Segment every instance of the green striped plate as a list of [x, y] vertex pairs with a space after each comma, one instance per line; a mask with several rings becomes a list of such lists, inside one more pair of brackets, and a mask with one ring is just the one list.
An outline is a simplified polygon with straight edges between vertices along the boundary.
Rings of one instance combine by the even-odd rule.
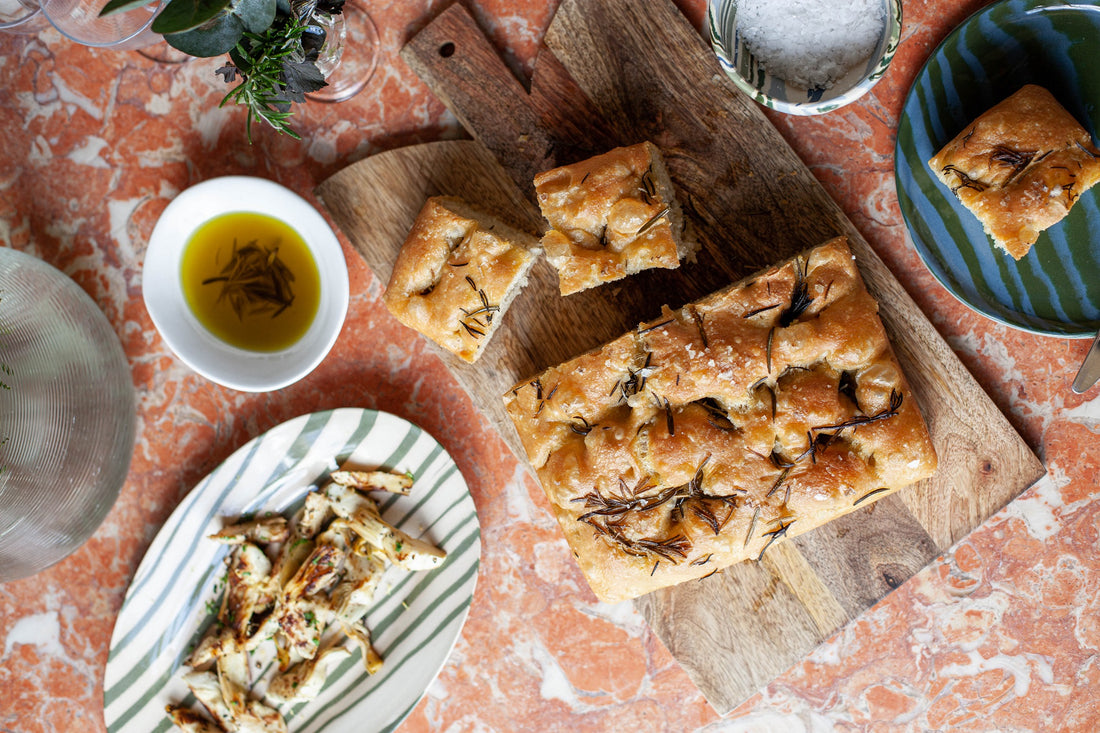
[[1045, 86], [1095, 138], [1100, 111], [1100, 3], [1056, 0], [1002, 0], [979, 11], [954, 31], [937, 48], [918, 75], [906, 100], [899, 126], [895, 156], [897, 190], [902, 211], [918, 253], [935, 277], [962, 302], [992, 319], [1034, 333], [1076, 338], [1092, 337], [1100, 327], [1100, 185], [1081, 196], [1067, 218], [1042, 234], [1028, 255], [1018, 262], [995, 248], [974, 216], [931, 174], [926, 161], [976, 117], [1029, 82]]
[[[448, 551], [446, 563], [432, 572], [408, 573], [393, 568], [382, 583], [392, 589], [377, 601], [366, 621], [385, 663], [382, 672], [372, 677], [365, 673], [358, 650], [335, 667], [317, 700], [282, 709], [292, 731], [362, 732], [392, 730], [411, 711], [445, 662], [460, 632], [473, 596], [480, 555], [480, 530], [475, 508], [463, 478], [450, 456], [428, 433], [396, 416], [371, 410], [346, 408], [301, 416], [276, 427], [243, 446], [194, 488], [162, 527], [133, 578], [115, 626], [105, 676], [105, 718], [109, 732], [155, 733], [174, 729], [163, 711], [166, 703], [194, 703], [180, 677], [188, 669], [181, 664], [210, 621], [206, 606], [217, 601], [214, 585], [223, 574], [227, 548], [205, 538], [231, 519], [247, 513], [295, 511], [305, 494], [342, 462], [413, 472], [416, 480], [411, 497], [381, 497], [383, 517], [409, 534], [427, 539]], [[256, 690], [263, 688], [274, 669], [257, 673]]]

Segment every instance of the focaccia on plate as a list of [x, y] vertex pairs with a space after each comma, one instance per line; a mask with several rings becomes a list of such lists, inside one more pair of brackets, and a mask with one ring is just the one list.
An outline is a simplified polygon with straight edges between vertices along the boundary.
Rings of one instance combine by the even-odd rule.
[[930, 160], [928, 164], [935, 174], [979, 220], [996, 245], [1018, 260], [1026, 255], [1041, 233], [1064, 218], [1080, 196], [1100, 179], [1100, 152], [1092, 142], [1090, 135], [1046, 89], [1035, 85], [1027, 85], [977, 118]]
[[772, 542], [807, 531], [932, 474], [937, 460], [929, 434], [844, 238], [833, 240], [674, 312], [666, 307], [658, 318], [601, 347], [518, 384], [504, 396], [506, 408], [563, 531], [593, 591], [602, 601], [619, 601], [708, 574], [742, 560], [760, 558]]

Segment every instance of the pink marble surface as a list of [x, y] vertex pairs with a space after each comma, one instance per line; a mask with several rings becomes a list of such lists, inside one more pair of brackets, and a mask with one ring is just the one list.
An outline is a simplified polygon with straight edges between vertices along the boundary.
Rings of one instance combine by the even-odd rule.
[[[141, 270], [147, 238], [159, 213], [177, 192], [201, 180], [229, 173], [270, 177], [308, 196], [314, 185], [342, 167], [380, 149], [463, 134], [457, 124], [397, 56], [403, 41], [446, 5], [425, 0], [376, 0], [368, 4], [384, 43], [378, 71], [366, 90], [348, 103], [308, 106], [297, 116], [302, 143], [260, 129], [252, 146], [245, 141], [241, 110], [216, 107], [225, 90], [214, 75], [215, 61], [160, 65], [132, 52], [97, 51], [67, 43], [52, 29], [30, 37], [0, 36], [0, 243], [33, 253], [67, 272], [101, 305], [125, 346], [138, 396], [138, 435], [130, 475], [112, 512], [94, 537], [70, 558], [34, 578], [0, 585], [0, 732], [103, 731], [102, 688], [111, 630], [130, 578], [161, 524], [197, 481], [249, 438], [299, 413], [346, 405], [384, 409], [416, 422], [437, 436], [458, 462], [479, 510], [483, 540], [482, 566], [471, 614], [452, 657], [401, 730], [1009, 730], [1100, 730], [1100, 500], [1100, 389], [1077, 397], [1067, 388], [1088, 343], [1027, 335], [987, 321], [966, 309], [934, 281], [909, 243], [893, 189], [892, 154], [897, 119], [907, 87], [936, 43], [983, 2], [908, 1], [902, 47], [884, 80], [861, 102], [819, 118], [770, 117], [1048, 467], [1047, 478], [723, 720], [718, 717], [631, 605], [600, 605], [584, 584], [539, 490], [424, 343], [393, 320], [378, 301], [381, 286], [344, 239], [353, 295], [348, 320], [334, 351], [310, 378], [273, 394], [249, 395], [220, 388], [193, 374], [174, 357], [154, 330], [141, 300]], [[468, 5], [518, 73], [528, 72], [555, 5], [534, 0], [472, 0]], [[701, 26], [703, 0], [679, 0], [691, 22]]]

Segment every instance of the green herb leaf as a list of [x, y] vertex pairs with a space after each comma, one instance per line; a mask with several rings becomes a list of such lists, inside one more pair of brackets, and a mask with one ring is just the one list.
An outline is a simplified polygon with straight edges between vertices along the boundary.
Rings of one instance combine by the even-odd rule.
[[289, 88], [285, 73], [285, 63], [298, 64], [305, 60], [302, 39], [309, 23], [294, 16], [280, 17], [273, 26], [260, 33], [245, 32], [240, 42], [230, 51], [230, 58], [245, 80], [228, 93], [221, 102], [222, 106], [231, 103], [247, 106], [246, 132], [251, 143], [251, 127], [254, 119], [261, 119], [278, 132], [301, 139], [287, 124], [292, 101], [303, 99], [301, 89], [308, 86], [307, 77], [296, 79], [295, 85]]
[[285, 82], [284, 94], [289, 101], [296, 102], [305, 102], [305, 93], [316, 91], [327, 85], [324, 77], [313, 61], [285, 59], [282, 66], [282, 71]]
[[99, 14], [100, 17], [135, 9], [140, 8], [146, 5], [150, 4], [150, 0], [110, 0], [101, 10]]
[[[234, 4], [229, 0], [174, 0], [153, 23], [153, 30], [163, 34], [170, 45], [190, 55], [201, 57], [217, 56], [232, 51], [246, 32], [260, 33], [268, 29], [276, 19], [276, 0], [239, 0]], [[193, 6], [207, 4], [203, 7], [204, 13], [191, 17], [186, 15], [187, 8], [181, 11], [181, 16], [164, 19], [170, 9], [180, 2]], [[197, 25], [193, 25], [194, 19], [202, 17], [214, 7], [214, 14]]]
[[271, 27], [276, 17], [276, 0], [238, 0], [232, 9], [232, 13], [239, 18], [247, 31], [254, 33], [261, 33]]
[[154, 32], [162, 34], [178, 33], [198, 28], [218, 16], [231, 12], [232, 0], [171, 0], [153, 22], [151, 27]]
[[164, 39], [171, 46], [189, 55], [203, 58], [214, 57], [228, 52], [239, 42], [244, 33], [244, 28], [239, 18], [228, 13], [217, 17], [200, 27], [188, 31], [164, 34]]

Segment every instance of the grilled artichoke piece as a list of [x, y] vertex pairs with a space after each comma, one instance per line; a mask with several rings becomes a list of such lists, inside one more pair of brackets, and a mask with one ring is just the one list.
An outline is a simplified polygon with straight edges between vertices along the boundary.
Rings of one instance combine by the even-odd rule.
[[319, 533], [332, 516], [330, 508], [322, 495], [314, 491], [306, 495], [303, 507], [294, 523], [294, 534], [298, 537], [312, 538]]
[[300, 659], [312, 659], [316, 654], [322, 632], [332, 615], [327, 598], [323, 594], [337, 583], [342, 572], [353, 534], [346, 522], [337, 519], [322, 533], [316, 537], [316, 543], [313, 550], [294, 576], [284, 587], [273, 615], [279, 630], [277, 645], [280, 669], [286, 669], [293, 661], [294, 656]]
[[346, 635], [358, 644], [361, 650], [365, 670], [372, 675], [378, 672], [383, 666], [383, 660], [373, 646], [370, 633], [361, 620], [348, 624], [342, 624], [342, 629]]
[[280, 671], [285, 670], [298, 661], [313, 658], [319, 649], [322, 634], [333, 615], [327, 604], [326, 599], [293, 599], [281, 604], [277, 610], [277, 621], [279, 630], [276, 639], [276, 647]]
[[243, 645], [252, 632], [253, 617], [269, 609], [275, 603], [276, 589], [269, 576], [272, 566], [264, 552], [256, 545], [246, 542], [235, 547], [228, 569], [226, 587], [218, 617], [221, 622], [231, 629], [237, 642]]
[[249, 542], [266, 544], [285, 541], [289, 537], [290, 531], [285, 518], [280, 515], [272, 515], [233, 524], [225, 527], [208, 538], [223, 544], [237, 545]]
[[238, 717], [238, 733], [287, 733], [288, 729], [284, 719], [278, 711], [257, 700], [250, 700], [244, 714]]
[[166, 712], [175, 726], [186, 733], [225, 733], [224, 729], [214, 723], [207, 720], [190, 709], [179, 706], [167, 705]]
[[320, 652], [312, 659], [303, 660], [274, 678], [267, 690], [267, 697], [278, 703], [292, 702], [296, 703], [311, 700], [319, 693], [327, 679], [328, 673], [339, 660], [351, 654], [350, 650], [342, 646], [332, 646]]
[[242, 711], [247, 708], [250, 683], [249, 659], [247, 653], [242, 650], [235, 650], [218, 656], [216, 663], [216, 671], [222, 699], [232, 711]]
[[286, 733], [287, 729], [285, 722], [280, 713], [259, 701], [245, 698], [237, 705], [228, 704], [222, 697], [222, 687], [217, 675], [210, 671], [188, 673], [182, 678], [199, 701], [208, 711], [222, 730], [237, 733]]
[[221, 728], [228, 731], [237, 731], [237, 726], [236, 716], [227, 703], [223, 700], [221, 687], [217, 674], [211, 671], [195, 671], [184, 675], [183, 679], [197, 699], [210, 714]]
[[333, 483], [327, 485], [324, 491], [330, 505], [337, 516], [346, 520], [353, 530], [372, 545], [380, 550], [397, 566], [412, 571], [433, 569], [441, 565], [447, 555], [444, 551], [424, 541], [412, 537], [382, 520], [374, 501], [350, 488]]
[[333, 544], [317, 544], [308, 557], [291, 579], [283, 588], [282, 599], [290, 599], [305, 598], [325, 591], [337, 581], [343, 564], [345, 553]]
[[330, 605], [340, 623], [351, 623], [359, 619], [366, 613], [386, 570], [386, 562], [377, 551], [366, 554], [349, 553], [345, 560], [345, 574], [330, 595]]
[[311, 554], [315, 548], [315, 544], [312, 538], [297, 537], [292, 535], [290, 539], [280, 547], [271, 575], [274, 583], [279, 589], [285, 587], [299, 570], [304, 562]]
[[203, 668], [213, 662], [221, 655], [235, 648], [236, 644], [233, 630], [223, 625], [214, 624], [210, 627], [204, 637], [188, 658], [183, 663], [192, 668]]
[[348, 470], [342, 470], [331, 473], [330, 479], [337, 484], [362, 491], [377, 490], [407, 496], [410, 492], [413, 482], [413, 477], [407, 473], [403, 474], [378, 470], [370, 471]]
[[331, 516], [331, 510], [323, 497], [318, 497], [315, 491], [305, 496], [304, 505], [299, 509], [290, 523], [291, 529], [290, 536], [280, 547], [274, 565], [272, 577], [279, 588], [283, 588], [290, 580], [313, 550], [315, 545], [313, 539]]

